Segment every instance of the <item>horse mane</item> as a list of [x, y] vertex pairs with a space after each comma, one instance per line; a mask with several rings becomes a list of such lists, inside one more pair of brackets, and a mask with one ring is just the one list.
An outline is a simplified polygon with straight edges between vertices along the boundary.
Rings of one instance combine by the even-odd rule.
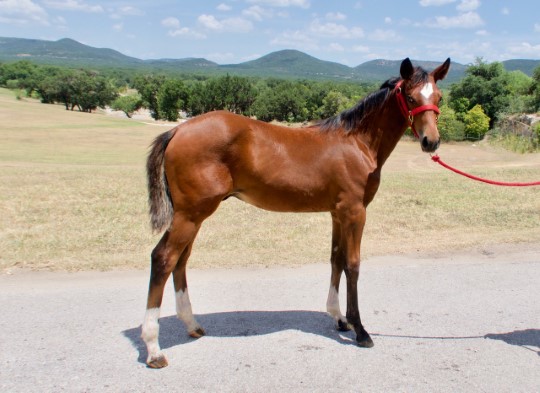
[[[334, 116], [320, 121], [315, 124], [322, 132], [330, 132], [339, 130], [343, 130], [345, 134], [356, 133], [360, 133], [369, 129], [369, 126], [374, 116], [385, 103], [401, 78], [395, 77], [389, 79], [382, 84], [378, 91], [371, 93], [361, 100], [353, 107], [345, 110]], [[410, 86], [415, 86], [421, 83], [425, 83], [428, 78], [428, 73], [420, 67], [415, 67], [415, 70], [410, 80]]]

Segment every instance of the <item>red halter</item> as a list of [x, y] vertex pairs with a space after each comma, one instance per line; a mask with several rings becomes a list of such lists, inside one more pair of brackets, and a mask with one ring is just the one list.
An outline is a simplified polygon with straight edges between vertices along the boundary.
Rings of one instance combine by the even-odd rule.
[[416, 130], [413, 123], [414, 116], [425, 111], [432, 110], [438, 115], [440, 113], [440, 109], [435, 105], [423, 105], [415, 108], [411, 110], [408, 107], [405, 96], [403, 93], [401, 86], [404, 80], [400, 80], [395, 86], [398, 105], [402, 113], [407, 120], [416, 138], [419, 139], [419, 135]]

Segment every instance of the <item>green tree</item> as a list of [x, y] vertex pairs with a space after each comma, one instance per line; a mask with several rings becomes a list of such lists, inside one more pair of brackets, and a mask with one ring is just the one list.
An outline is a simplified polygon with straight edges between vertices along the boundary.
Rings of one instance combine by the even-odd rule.
[[133, 86], [139, 93], [143, 99], [144, 107], [150, 110], [151, 116], [156, 120], [161, 118], [159, 113], [158, 94], [162, 84], [165, 82], [166, 78], [162, 75], [157, 76], [149, 75], [145, 75], [143, 76], [139, 75], [134, 78], [133, 82]]
[[117, 91], [112, 81], [106, 79], [95, 72], [84, 70], [77, 70], [71, 77], [69, 82], [71, 106], [72, 111], [76, 105], [82, 112], [91, 112], [99, 107], [103, 108], [111, 103], [118, 95]]
[[210, 79], [196, 84], [191, 90], [188, 105], [188, 113], [195, 115], [214, 110], [227, 110], [234, 113], [249, 115], [251, 114], [251, 108], [256, 96], [256, 91], [252, 83], [248, 78], [226, 75], [227, 76], [215, 77]]
[[490, 128], [490, 118], [486, 114], [483, 109], [481, 105], [477, 104], [472, 109], [467, 112], [464, 119], [465, 129], [465, 133], [466, 139], [473, 140], [481, 140]]
[[124, 112], [128, 118], [131, 118], [134, 112], [141, 108], [143, 103], [142, 98], [139, 94], [133, 94], [121, 96], [115, 99], [111, 104], [111, 109]]
[[157, 95], [158, 111], [158, 118], [170, 121], [177, 121], [179, 116], [179, 111], [184, 108], [187, 100], [187, 92], [184, 84], [181, 80], [173, 79], [168, 79], [163, 82], [160, 87]]
[[534, 70], [530, 89], [530, 93], [532, 97], [532, 101], [533, 109], [536, 110], [540, 110], [540, 66]]
[[[468, 68], [466, 72], [466, 76], [460, 82], [453, 85], [450, 92], [450, 106], [456, 111], [456, 115], [459, 119], [465, 116], [465, 112], [477, 105], [481, 105], [484, 111], [491, 120], [490, 127], [495, 119], [498, 113], [503, 111], [508, 106], [512, 92], [506, 72], [502, 63], [495, 62], [490, 64], [485, 63], [482, 59], [477, 59], [476, 63]], [[468, 106], [464, 109], [462, 104], [466, 103], [465, 99], [468, 100]]]
[[307, 88], [298, 82], [272, 79], [268, 81], [268, 85], [260, 91], [253, 105], [253, 113], [259, 120], [269, 121], [273, 120], [295, 122], [293, 121], [304, 121], [309, 119], [309, 112], [306, 105], [308, 92]]
[[462, 121], [457, 118], [455, 111], [446, 104], [442, 104], [440, 108], [441, 112], [439, 116], [438, 123], [438, 128], [440, 136], [443, 141], [460, 141], [465, 139], [465, 127]]
[[16, 62], [0, 64], [0, 86], [7, 86], [8, 81], [17, 81], [11, 83], [12, 86], [16, 84], [19, 88], [26, 89], [26, 81], [30, 79], [36, 70], [36, 66], [32, 63], [26, 60]]
[[338, 113], [351, 106], [351, 100], [346, 97], [343, 93], [336, 91], [331, 91], [322, 99], [322, 105], [319, 109], [319, 113], [321, 118], [327, 118], [333, 116]]

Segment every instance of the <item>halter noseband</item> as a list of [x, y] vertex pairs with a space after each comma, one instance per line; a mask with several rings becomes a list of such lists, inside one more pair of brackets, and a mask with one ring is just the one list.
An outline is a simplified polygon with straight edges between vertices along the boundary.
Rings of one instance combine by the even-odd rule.
[[[437, 106], [432, 104], [419, 106], [411, 110], [408, 107], [405, 96], [403, 93], [401, 86], [404, 80], [400, 80], [395, 86], [398, 105], [402, 113], [407, 120], [416, 138], [419, 139], [419, 135], [416, 130], [413, 123], [414, 116], [420, 113], [430, 110], [434, 111], [437, 115], [440, 114], [440, 110]], [[438, 115], [437, 118], [438, 121]]]

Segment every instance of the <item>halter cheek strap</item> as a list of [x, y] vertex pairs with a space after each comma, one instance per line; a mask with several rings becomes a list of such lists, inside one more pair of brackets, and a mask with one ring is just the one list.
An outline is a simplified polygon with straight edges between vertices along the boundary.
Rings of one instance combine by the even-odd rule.
[[430, 110], [434, 111], [437, 115], [440, 114], [440, 109], [435, 105], [430, 104], [428, 105], [424, 105], [414, 108], [411, 111], [408, 107], [407, 102], [401, 86], [404, 80], [400, 80], [395, 86], [398, 105], [402, 113], [407, 120], [416, 138], [419, 139], [419, 135], [414, 126], [414, 116], [420, 113]]

